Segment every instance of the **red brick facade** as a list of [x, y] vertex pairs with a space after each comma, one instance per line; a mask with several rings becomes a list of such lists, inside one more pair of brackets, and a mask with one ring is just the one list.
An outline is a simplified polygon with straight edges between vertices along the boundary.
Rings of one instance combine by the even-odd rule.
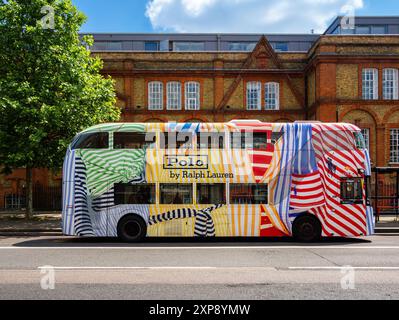
[[[103, 74], [112, 76], [115, 80], [118, 100], [118, 105], [122, 110], [122, 121], [142, 122], [159, 121], [202, 121], [217, 122], [248, 118], [271, 122], [303, 120], [318, 120], [328, 122], [349, 122], [370, 130], [370, 144], [371, 158], [374, 165], [379, 166], [396, 165], [390, 163], [389, 128], [399, 128], [399, 100], [382, 100], [382, 73], [384, 68], [392, 68], [399, 69], [399, 36], [340, 36], [326, 35], [321, 37], [307, 53], [291, 52], [275, 53], [266, 38], [262, 37], [253, 51], [249, 53], [237, 52], [109, 52], [96, 53], [104, 60]], [[253, 81], [265, 82], [275, 82], [279, 84], [279, 110], [247, 110], [246, 91], [246, 84]], [[379, 72], [378, 82], [379, 100], [363, 100], [362, 95], [362, 68], [377, 68]], [[148, 110], [148, 83], [155, 80], [164, 83], [164, 110], [154, 111]], [[188, 81], [197, 81], [200, 85], [200, 110], [194, 111], [184, 110], [184, 84]], [[179, 81], [182, 85], [182, 110], [166, 110], [166, 84], [170, 81]], [[12, 175], [0, 178], [0, 209], [3, 205], [4, 193], [12, 191], [15, 183], [23, 183], [22, 169]], [[45, 183], [59, 183], [59, 177], [45, 171], [39, 171], [33, 179]], [[262, 89], [262, 102], [265, 94]]]

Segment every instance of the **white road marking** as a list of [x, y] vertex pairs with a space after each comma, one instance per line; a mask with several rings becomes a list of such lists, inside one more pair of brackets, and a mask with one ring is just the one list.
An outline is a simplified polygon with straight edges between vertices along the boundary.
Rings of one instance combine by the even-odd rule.
[[50, 267], [56, 270], [138, 270], [142, 269], [159, 270], [166, 270], [164, 269], [171, 270], [177, 269], [180, 270], [190, 270], [194, 269], [196, 270], [201, 269], [208, 270], [219, 269], [222, 267], [204, 267], [198, 266], [200, 267], [192, 266], [177, 266], [153, 267], [149, 266], [133, 267], [126, 267], [116, 266], [112, 267], [92, 266], [41, 266], [37, 268], [40, 269], [47, 269]]
[[311, 267], [290, 267], [287, 269], [292, 270], [339, 270], [344, 269], [351, 268], [355, 270], [399, 270], [399, 267], [372, 267], [374, 266], [368, 267], [362, 267], [342, 266], [313, 266]]
[[277, 249], [338, 249], [342, 250], [363, 249], [363, 250], [368, 249], [380, 250], [381, 249], [389, 249], [398, 250], [399, 246], [201, 246], [179, 247], [171, 246], [167, 247], [163, 246], [147, 247], [114, 247], [108, 246], [78, 247], [79, 246], [71, 247], [16, 247], [9, 246], [5, 247], [0, 247], [0, 250], [207, 250], [211, 249], [215, 250], [236, 249], [272, 249], [270, 250]]

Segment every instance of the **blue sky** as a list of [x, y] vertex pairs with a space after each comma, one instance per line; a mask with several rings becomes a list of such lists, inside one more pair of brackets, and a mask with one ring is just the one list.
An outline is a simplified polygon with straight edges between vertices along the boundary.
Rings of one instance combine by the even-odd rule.
[[264, 0], [127, 0], [73, 0], [75, 5], [86, 14], [88, 20], [81, 31], [86, 32], [239, 32], [270, 33], [277, 32], [308, 33], [312, 28], [317, 32], [322, 32], [334, 17], [350, 9], [355, 11], [355, 15], [399, 15], [399, 0]]

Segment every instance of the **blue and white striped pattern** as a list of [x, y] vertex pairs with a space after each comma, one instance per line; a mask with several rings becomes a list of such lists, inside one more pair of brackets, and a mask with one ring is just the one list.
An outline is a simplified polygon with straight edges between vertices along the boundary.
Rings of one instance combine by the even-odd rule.
[[99, 212], [92, 215], [92, 223], [95, 235], [102, 237], [106, 236], [113, 237], [117, 237], [117, 226], [120, 219], [124, 216], [130, 214], [135, 214], [143, 218], [148, 225], [149, 217], [149, 205], [119, 205], [117, 206], [111, 207]]
[[312, 143], [312, 128], [310, 124], [295, 124], [293, 127], [295, 138], [295, 157], [293, 165], [293, 169], [292, 173], [302, 175], [312, 173], [318, 170], [315, 154]]
[[171, 132], [195, 132], [195, 133], [199, 132], [200, 128], [200, 123], [169, 123], [167, 124], [168, 128], [168, 131]]
[[91, 218], [89, 212], [87, 197], [86, 172], [86, 168], [81, 158], [75, 156], [75, 167], [74, 200], [75, 205], [74, 226], [74, 234], [81, 236], [95, 236], [93, 229]]
[[110, 190], [98, 197], [92, 200], [91, 206], [94, 211], [99, 212], [115, 205], [114, 200], [114, 188], [113, 186]]
[[284, 224], [287, 230], [292, 234], [292, 224], [289, 215], [289, 205], [291, 185], [291, 181], [292, 175], [291, 176], [292, 167], [295, 155], [296, 144], [295, 129], [294, 131], [295, 125], [289, 124], [285, 124], [282, 129], [284, 133], [283, 136], [283, 143], [281, 153], [280, 169], [280, 173], [277, 177], [277, 183], [273, 195], [274, 195], [273, 200], [281, 220]]
[[68, 150], [66, 156], [64, 160], [63, 169], [63, 205], [62, 212], [62, 226], [63, 234], [68, 235], [74, 235], [74, 184], [75, 178], [74, 174], [75, 170], [75, 158], [76, 156], [75, 151]]
[[[374, 215], [373, 208], [372, 206], [366, 206], [367, 231], [367, 235], [371, 235], [374, 233], [375, 223], [375, 219]], [[365, 175], [367, 176], [371, 176], [371, 169], [370, 162], [371, 164], [369, 152], [366, 148], [364, 151], [365, 155]], [[371, 190], [368, 191], [371, 192]]]

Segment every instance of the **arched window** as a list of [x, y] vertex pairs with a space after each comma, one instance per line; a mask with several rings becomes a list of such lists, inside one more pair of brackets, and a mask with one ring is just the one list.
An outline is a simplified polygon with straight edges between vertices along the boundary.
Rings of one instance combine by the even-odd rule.
[[259, 82], [248, 82], [247, 85], [246, 98], [247, 96], [247, 110], [261, 110], [261, 83]]
[[162, 110], [163, 108], [163, 86], [162, 82], [155, 81], [153, 82], [149, 82], [148, 85], [148, 109], [151, 110]]
[[378, 69], [370, 68], [366, 69], [362, 69], [362, 93], [363, 99], [368, 100], [377, 100], [378, 98]]
[[279, 110], [279, 83], [273, 82], [269, 82], [265, 84], [265, 109], [268, 110]]
[[398, 91], [398, 69], [390, 68], [388, 68], [383, 70], [383, 99], [388, 100], [397, 100], [399, 92]]
[[167, 110], [181, 110], [181, 86], [180, 82], [172, 81], [174, 82], [168, 82], [167, 85]]
[[200, 84], [197, 82], [186, 82], [185, 85], [185, 109], [188, 110], [200, 110]]

